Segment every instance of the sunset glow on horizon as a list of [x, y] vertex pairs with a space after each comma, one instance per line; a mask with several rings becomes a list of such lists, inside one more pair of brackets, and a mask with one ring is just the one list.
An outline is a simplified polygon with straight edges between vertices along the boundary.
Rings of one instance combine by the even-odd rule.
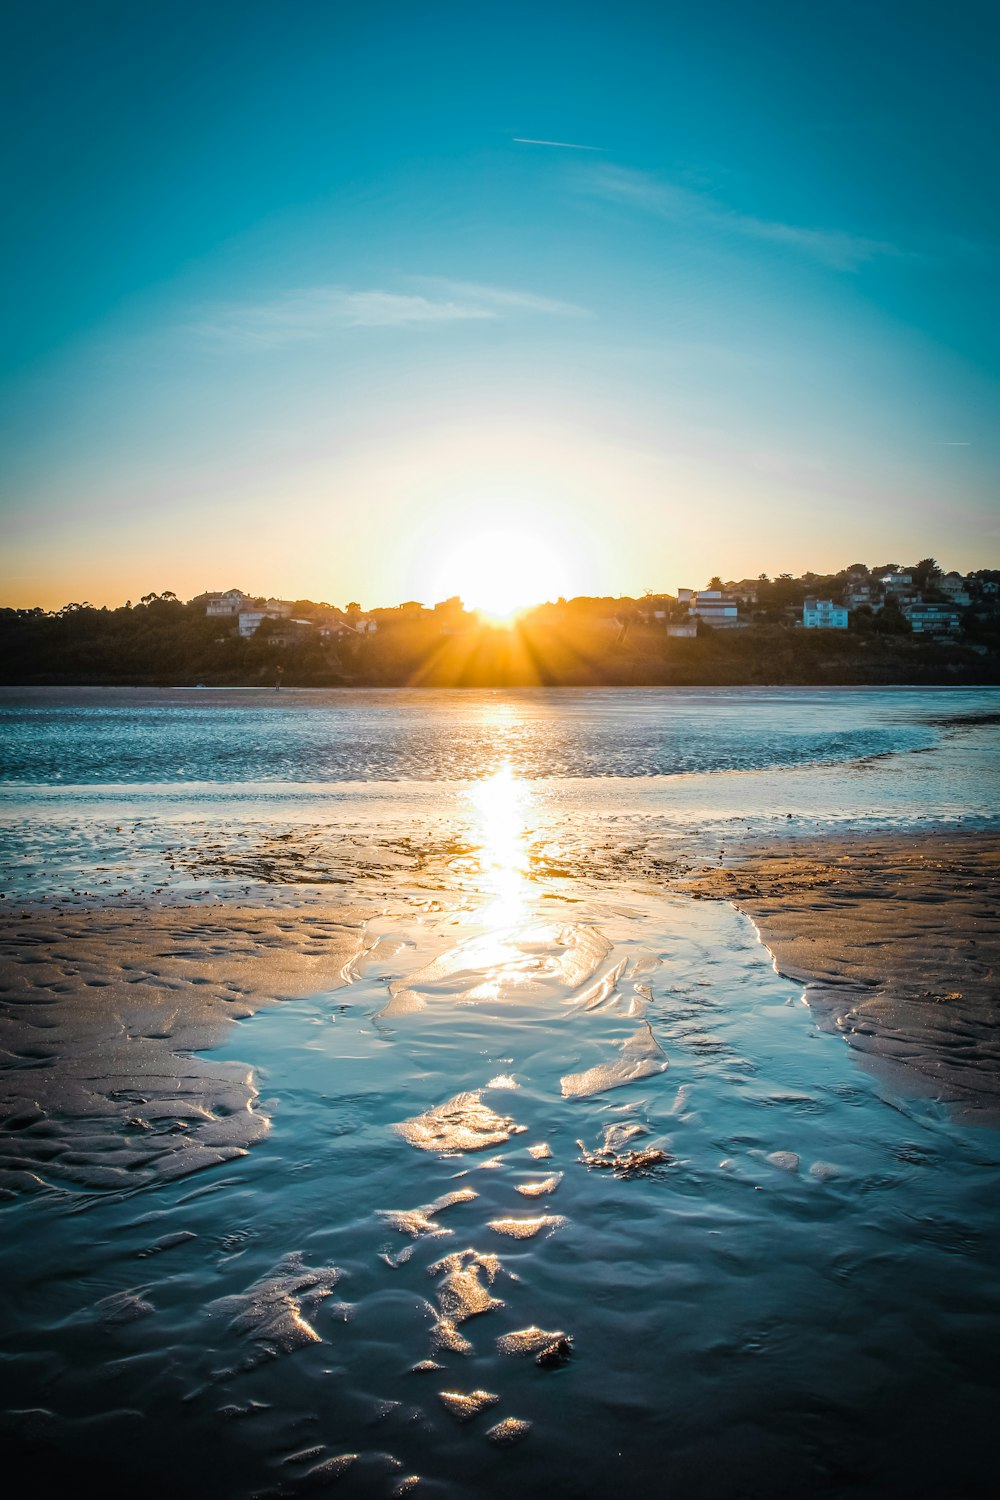
[[846, 0], [834, 13], [779, 1], [763, 15], [741, 3], [522, 6], [476, 12], [446, 3], [427, 12], [389, 0], [369, 11], [219, 0], [208, 9], [95, 6], [54, 5], [15, 14], [6, 97], [19, 234], [7, 240], [3, 430], [5, 551], [0, 604], [56, 608], [71, 600], [113, 605], [169, 588], [183, 598], [226, 587], [372, 607], [455, 595], [497, 616], [561, 594], [639, 595], [723, 577], [838, 570], [852, 561], [934, 556], [963, 571], [999, 561], [1000, 383], [993, 266], [997, 236], [995, 86], [979, 30], [960, 8], [935, 14]]
[[423, 580], [426, 604], [456, 596], [489, 623], [509, 624], [525, 609], [555, 599], [588, 592], [598, 571], [595, 559], [588, 555], [579, 535], [560, 525], [555, 516], [540, 510], [533, 516], [528, 507], [503, 504], [458, 507], [432, 539], [426, 553], [415, 558], [415, 577]]

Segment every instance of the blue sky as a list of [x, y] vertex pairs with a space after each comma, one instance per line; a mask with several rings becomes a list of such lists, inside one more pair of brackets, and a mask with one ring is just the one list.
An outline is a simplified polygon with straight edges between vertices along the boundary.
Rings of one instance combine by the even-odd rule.
[[374, 604], [462, 589], [468, 537], [503, 527], [552, 561], [562, 589], [628, 594], [727, 576], [934, 556], [960, 568], [1000, 564], [997, 488], [998, 11], [990, 4], [560, 4], [50, 3], [9, 7], [2, 82], [8, 206], [0, 440], [6, 546], [3, 603], [58, 605], [70, 598], [112, 603], [168, 586], [183, 595], [226, 585]]

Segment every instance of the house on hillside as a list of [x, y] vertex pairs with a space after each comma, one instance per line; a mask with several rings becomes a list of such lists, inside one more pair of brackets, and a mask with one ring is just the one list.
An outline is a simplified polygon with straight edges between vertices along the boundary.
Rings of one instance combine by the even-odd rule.
[[270, 617], [266, 611], [258, 609], [241, 609], [238, 614], [238, 633], [241, 638], [249, 638], [254, 635], [263, 621]]
[[821, 600], [813, 596], [809, 596], [804, 600], [802, 626], [808, 629], [846, 629], [848, 625], [848, 609], [828, 599]]
[[902, 607], [904, 615], [909, 621], [914, 634], [922, 634], [934, 637], [945, 637], [957, 635], [960, 628], [961, 618], [957, 609], [950, 603], [918, 602], [906, 602]]
[[689, 617], [696, 621], [701, 620], [715, 628], [738, 628], [750, 623], [740, 618], [738, 601], [719, 588], [696, 591], [680, 587], [677, 594], [678, 603], [687, 605]]
[[237, 615], [251, 602], [251, 598], [238, 589], [231, 589], [221, 593], [211, 593], [205, 596], [207, 616], [223, 617], [227, 616], [231, 617]]
[[960, 607], [967, 607], [971, 602], [966, 579], [957, 572], [950, 572], [937, 580], [936, 587], [939, 592], [943, 593], [951, 604]]
[[318, 635], [325, 640], [335, 640], [349, 637], [354, 638], [355, 630], [346, 621], [333, 619], [320, 624], [318, 628]]
[[723, 592], [726, 598], [745, 605], [757, 605], [759, 596], [759, 579], [744, 579], [739, 581], [732, 581], [725, 583]]
[[878, 580], [887, 598], [893, 597], [899, 598], [913, 591], [913, 577], [909, 572], [886, 573]]
[[283, 648], [296, 645], [307, 639], [313, 630], [312, 622], [299, 619], [284, 620], [268, 633], [266, 639], [269, 646], [279, 647]]

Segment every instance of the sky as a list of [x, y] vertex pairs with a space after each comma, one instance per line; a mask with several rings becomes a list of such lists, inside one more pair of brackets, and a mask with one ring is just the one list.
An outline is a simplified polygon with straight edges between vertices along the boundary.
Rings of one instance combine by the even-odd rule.
[[997, 286], [1000, 10], [966, 0], [720, 0], [342, 3], [337, 0], [14, 0], [4, 8], [0, 77], [6, 211], [0, 392], [1, 605], [57, 608], [71, 600], [113, 605], [170, 588], [181, 597], [224, 587], [367, 607], [497, 592], [499, 575], [523, 595], [638, 594], [732, 578], [936, 557], [948, 568], [1000, 567], [1000, 299]]

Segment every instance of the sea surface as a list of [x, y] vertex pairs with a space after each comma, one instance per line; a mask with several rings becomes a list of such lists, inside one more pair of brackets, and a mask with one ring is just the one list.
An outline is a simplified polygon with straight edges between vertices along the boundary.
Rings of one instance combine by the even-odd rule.
[[777, 972], [752, 923], [729, 906], [667, 892], [664, 876], [762, 839], [882, 829], [997, 827], [997, 690], [700, 690], [306, 693], [42, 689], [0, 691], [0, 831], [9, 911], [269, 900], [286, 905], [342, 896], [372, 909], [353, 960], [314, 993], [265, 1009], [233, 1028], [213, 1055], [252, 1069], [269, 1132], [244, 1158], [176, 1181], [96, 1190], [61, 1180], [0, 1205], [0, 1282], [7, 1295], [0, 1428], [50, 1475], [88, 1474], [145, 1495], [360, 1495], [603, 1497], [630, 1490], [691, 1500], [816, 1496], [976, 1496], [994, 1493], [996, 1352], [1000, 1338], [1000, 1135], [861, 1065]]
[[747, 838], [887, 828], [991, 826], [997, 817], [997, 689], [790, 689], [466, 691], [0, 689], [0, 843], [7, 899], [131, 901], [240, 893], [281, 884], [348, 884], [379, 871], [432, 870], [449, 883], [461, 878], [455, 850], [473, 850], [480, 833], [476, 786], [498, 780], [515, 788], [519, 836], [538, 871], [642, 877], [684, 860], [731, 851]]

